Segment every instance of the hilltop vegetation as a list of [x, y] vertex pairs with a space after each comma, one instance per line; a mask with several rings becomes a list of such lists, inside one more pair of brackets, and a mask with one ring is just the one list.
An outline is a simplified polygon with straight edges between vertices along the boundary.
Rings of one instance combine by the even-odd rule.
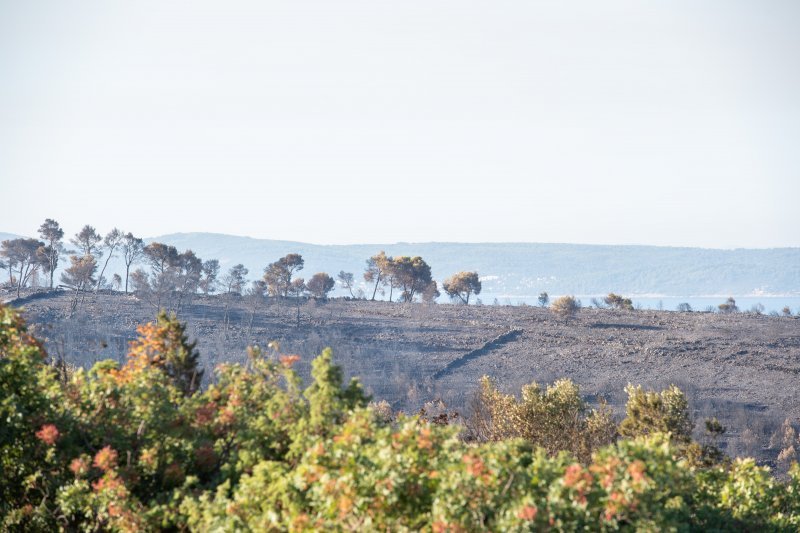
[[[368, 291], [372, 286], [360, 279], [365, 259], [382, 249], [390, 256], [422, 256], [430, 266], [432, 278], [441, 281], [459, 271], [480, 272], [485, 303], [495, 299], [527, 297], [531, 304], [539, 292], [546, 291], [554, 295], [573, 294], [598, 295], [613, 291], [629, 295], [660, 294], [676, 296], [699, 295], [797, 294], [800, 286], [800, 249], [738, 250], [720, 250], [635, 246], [602, 246], [559, 244], [506, 243], [401, 243], [378, 245], [318, 245], [213, 234], [189, 233], [167, 235], [143, 240], [146, 244], [158, 242], [174, 247], [180, 251], [189, 250], [206, 260], [218, 259], [222, 273], [239, 263], [249, 271], [252, 279], [258, 279], [268, 262], [292, 253], [300, 254], [306, 261], [306, 273], [326, 272], [335, 277], [335, 273], [342, 271], [356, 274], [353, 295], [341, 283], [336, 294], [354, 296], [357, 289]], [[114, 274], [125, 277], [126, 265], [119, 253], [111, 259], [105, 273], [108, 283], [112, 282]]]
[[[335, 287], [336, 282], [330, 274], [323, 272], [314, 273], [307, 283], [298, 273], [304, 269], [305, 260], [301, 254], [289, 253], [266, 265], [261, 278], [248, 283], [249, 269], [240, 263], [232, 266], [223, 275], [219, 259], [213, 258], [203, 260], [190, 249], [179, 251], [176, 247], [160, 242], [144, 243], [143, 239], [115, 228], [103, 237], [93, 226], [86, 225], [68, 241], [76, 248], [68, 251], [64, 243], [64, 232], [56, 220], [46, 219], [39, 229], [40, 240], [32, 238], [4, 239], [0, 245], [0, 269], [8, 271], [8, 279], [2, 284], [15, 292], [17, 299], [25, 287], [42, 285], [39, 276], [40, 271], [48, 279], [43, 285], [51, 289], [55, 287], [55, 274], [63, 257], [70, 259], [60, 276], [61, 286], [73, 291], [72, 311], [76, 309], [85, 301], [85, 293], [102, 289], [120, 290], [123, 286], [126, 294], [130, 288], [157, 308], [166, 307], [180, 310], [182, 305], [199, 292], [207, 295], [220, 291], [227, 294], [299, 298], [306, 295], [325, 300]], [[420, 256], [388, 256], [382, 251], [365, 260], [362, 277], [371, 289], [371, 301], [388, 293], [388, 301], [394, 301], [395, 292], [399, 301], [412, 302], [418, 299], [427, 302], [435, 301], [441, 294], [426, 261]], [[480, 282], [477, 272], [460, 272], [452, 275], [447, 295], [468, 305], [470, 294], [480, 294]], [[366, 291], [359, 289], [354, 293], [355, 278], [352, 272], [340, 271], [337, 277], [354, 298], [367, 299]], [[104, 276], [111, 260], [119, 257], [125, 264], [124, 277], [116, 273], [109, 279]]]
[[[785, 530], [800, 527], [800, 469], [793, 465], [786, 482], [779, 482], [751, 460], [726, 461], [714, 446], [691, 441], [686, 400], [676, 389], [653, 394], [630, 388], [627, 416], [618, 427], [599, 411], [590, 411], [573, 385], [563, 381], [544, 391], [532, 384], [519, 402], [484, 384], [486, 442], [470, 441], [469, 428], [418, 418], [392, 415], [378, 406], [371, 407], [357, 380], [346, 385], [329, 349], [313, 361], [312, 382], [305, 389], [293, 367], [299, 357], [251, 350], [246, 365], [226, 364], [215, 368], [216, 380], [203, 391], [191, 386], [199, 372], [194, 347], [187, 341], [183, 325], [166, 315], [141, 328], [125, 363], [102, 361], [89, 370], [68, 371], [50, 365], [46, 354], [15, 311], [0, 306], [0, 415], [8, 422], [0, 433], [0, 510], [4, 528], [51, 530], [55, 528], [130, 531], [170, 529], [211, 530], [429, 529], [433, 531], [484, 530], [748, 529]], [[713, 421], [706, 425], [710, 435], [722, 431]], [[549, 434], [529, 430], [536, 427], [551, 427]]]

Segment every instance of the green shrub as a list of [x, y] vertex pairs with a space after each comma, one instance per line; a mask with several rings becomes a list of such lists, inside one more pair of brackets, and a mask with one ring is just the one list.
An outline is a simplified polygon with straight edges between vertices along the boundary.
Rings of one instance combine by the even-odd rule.
[[221, 365], [207, 390], [186, 389], [186, 372], [169, 372], [163, 363], [175, 348], [184, 362], [191, 361], [181, 326], [174, 320], [161, 320], [142, 327], [124, 366], [108, 360], [70, 374], [62, 383], [16, 312], [0, 306], [0, 518], [0, 530], [146, 531], [151, 530], [426, 530], [430, 531], [635, 530], [797, 530], [800, 525], [800, 469], [794, 464], [785, 483], [749, 459], [715, 464], [695, 462], [686, 454], [690, 429], [684, 397], [676, 389], [650, 394], [631, 387], [628, 418], [619, 431], [632, 438], [603, 446], [590, 435], [608, 436], [610, 419], [588, 409], [573, 383], [563, 380], [544, 390], [534, 384], [526, 388], [520, 400], [502, 395], [487, 380], [482, 384], [491, 399], [497, 440], [469, 444], [459, 436], [457, 427], [435, 424], [413, 417], [391, 418], [370, 408], [357, 382], [345, 385], [328, 349], [313, 362], [312, 383], [305, 390], [292, 367], [298, 356], [267, 357], [258, 349], [250, 350], [247, 365]]
[[552, 455], [560, 451], [568, 451], [585, 462], [589, 460], [593, 451], [612, 442], [616, 435], [616, 428], [609, 409], [602, 405], [600, 409], [591, 409], [581, 396], [578, 385], [567, 379], [559, 380], [543, 389], [538, 383], [523, 386], [520, 399], [501, 393], [491, 379], [485, 376], [481, 379], [478, 400], [481, 405], [477, 411], [484, 414], [482, 434], [489, 440], [496, 441], [514, 438], [522, 438], [534, 445], [542, 447]]
[[634, 308], [632, 300], [616, 294], [614, 293], [609, 293], [604, 299], [604, 303], [613, 309], [622, 310], [627, 310], [631, 311], [635, 309]]

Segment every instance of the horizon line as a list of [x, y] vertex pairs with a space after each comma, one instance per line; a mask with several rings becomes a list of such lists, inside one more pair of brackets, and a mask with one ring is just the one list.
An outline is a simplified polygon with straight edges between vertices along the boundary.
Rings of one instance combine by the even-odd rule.
[[[748, 246], [722, 247], [629, 243], [597, 243], [550, 241], [447, 241], [449, 240], [377, 242], [321, 243], [288, 239], [272, 238], [208, 231], [177, 231], [153, 236], [141, 237], [148, 242], [167, 237], [197, 235], [204, 235], [245, 239], [292, 244], [326, 247], [371, 246], [422, 245], [434, 245], [438, 244], [455, 245], [543, 245], [566, 246], [601, 247], [655, 248], [697, 250], [726, 251], [745, 251], [756, 250], [760, 251], [775, 250], [800, 250], [800, 246], [746, 247]], [[19, 237], [31, 237], [16, 233], [0, 231], [0, 232]]]

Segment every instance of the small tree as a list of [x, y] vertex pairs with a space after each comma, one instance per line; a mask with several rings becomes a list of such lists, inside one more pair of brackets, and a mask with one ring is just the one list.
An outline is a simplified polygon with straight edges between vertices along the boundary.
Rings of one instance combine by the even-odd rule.
[[245, 289], [244, 296], [250, 310], [250, 315], [247, 333], [248, 337], [252, 334], [252, 329], [257, 309], [264, 301], [267, 290], [266, 283], [262, 280], [259, 279], [252, 282], [249, 288]]
[[300, 309], [301, 297], [305, 295], [307, 291], [307, 289], [304, 278], [294, 278], [290, 284], [286, 294], [290, 296], [294, 297], [296, 310], [296, 326], [300, 328]]
[[315, 273], [306, 284], [306, 286], [309, 292], [313, 297], [321, 299], [326, 299], [330, 291], [332, 291], [335, 286], [335, 281], [331, 276], [326, 273]]
[[435, 303], [436, 301], [441, 295], [440, 291], [438, 289], [438, 283], [434, 280], [421, 292], [422, 301], [425, 303]]
[[792, 314], [791, 310], [789, 306], [785, 306], [784, 308], [783, 306], [782, 312], [783, 316], [788, 317], [792, 316]]
[[390, 266], [392, 282], [392, 286], [402, 289], [401, 300], [405, 302], [410, 302], [414, 300], [415, 295], [420, 294], [433, 283], [430, 266], [419, 256], [410, 257], [408, 256], [402, 256], [395, 259], [391, 260]]
[[673, 441], [678, 444], [683, 445], [690, 444], [694, 423], [691, 418], [687, 398], [680, 389], [673, 385], [667, 389], [660, 392], [652, 392], [644, 391], [641, 386], [628, 385], [625, 390], [628, 395], [628, 400], [626, 406], [626, 418], [621, 422], [619, 429], [621, 436], [630, 438], [657, 433], [670, 433]]
[[47, 218], [38, 230], [40, 237], [45, 244], [43, 265], [45, 272], [49, 274], [49, 287], [52, 289], [54, 285], [54, 273], [57, 268], [60, 256], [64, 253], [63, 238], [64, 232], [57, 221]]
[[186, 250], [178, 256], [177, 266], [178, 274], [178, 282], [177, 286], [180, 291], [189, 294], [195, 294], [200, 285], [203, 272], [203, 261], [191, 250]]
[[540, 307], [547, 307], [550, 301], [549, 296], [547, 292], [541, 292], [538, 297], [538, 302]]
[[176, 288], [179, 292], [177, 308], [179, 311], [186, 297], [190, 302], [192, 297], [196, 292], [201, 282], [203, 261], [191, 250], [186, 250], [179, 255], [176, 264]]
[[575, 299], [574, 296], [563, 296], [554, 300], [550, 308], [555, 315], [565, 320], [565, 322], [574, 317], [580, 309], [581, 305], [579, 300]]
[[337, 279], [343, 288], [347, 289], [349, 293], [352, 298], [356, 298], [356, 297], [353, 291], [354, 285], [354, 274], [349, 272], [342, 271], [341, 270], [337, 276]]
[[718, 308], [720, 313], [726, 314], [735, 313], [739, 311], [739, 309], [734, 298], [730, 296], [725, 303], [719, 304]]
[[102, 245], [106, 252], [106, 259], [100, 272], [95, 289], [95, 293], [99, 290], [103, 275], [110, 259], [114, 256], [116, 249], [120, 246], [123, 241], [125, 236], [123, 232], [116, 228], [114, 228], [104, 237]]
[[139, 268], [130, 274], [130, 284], [133, 290], [133, 291], [149, 295], [151, 288], [148, 274], [143, 268]]
[[634, 310], [633, 304], [631, 299], [618, 295], [614, 293], [609, 293], [604, 299], [605, 304], [613, 309], [622, 310]]
[[246, 284], [246, 277], [249, 272], [247, 268], [245, 268], [243, 264], [237, 264], [230, 268], [228, 272], [223, 276], [222, 280], [226, 288], [226, 294], [241, 294]]
[[161, 309], [161, 303], [163, 298], [176, 288], [177, 276], [177, 272], [179, 261], [179, 254], [176, 247], [157, 242], [153, 242], [146, 246], [143, 251], [144, 257], [151, 268], [151, 273], [149, 277], [149, 285], [150, 289], [156, 298], [154, 304], [157, 309]]
[[16, 266], [16, 295], [19, 299], [21, 289], [27, 286], [28, 282], [43, 263], [47, 261], [44, 243], [35, 239], [18, 238], [20, 239], [7, 240], [3, 241], [0, 250], [0, 256], [4, 257], [9, 267], [9, 271], [13, 272]]
[[296, 278], [292, 280], [287, 293], [287, 296], [291, 296], [298, 299], [306, 294], [307, 288], [304, 278]]
[[79, 252], [84, 256], [92, 255], [97, 259], [101, 257], [103, 253], [99, 250], [99, 246], [102, 240], [102, 236], [91, 225], [85, 225], [71, 240], [70, 242], [79, 248]]
[[464, 304], [468, 306], [471, 294], [479, 295], [481, 291], [482, 287], [478, 272], [464, 272], [462, 271], [444, 280], [442, 287], [446, 294], [453, 300], [459, 300]]
[[374, 287], [371, 299], [374, 302], [377, 291], [380, 286], [384, 286], [391, 283], [391, 270], [392, 258], [386, 256], [385, 252], [383, 251], [369, 258], [366, 262], [366, 268], [363, 277], [367, 283], [374, 283]]
[[130, 269], [133, 264], [138, 262], [143, 255], [144, 243], [142, 239], [136, 237], [130, 232], [124, 235], [124, 236], [120, 245], [126, 268], [125, 285], [125, 292], [128, 293], [128, 286]]
[[265, 269], [263, 278], [267, 285], [269, 293], [274, 296], [282, 296], [287, 297], [292, 289], [292, 278], [295, 273], [303, 269], [304, 265], [304, 261], [301, 254], [291, 253], [274, 262], [269, 264]]
[[677, 311], [682, 312], [692, 312], [693, 309], [689, 303], [682, 303], [677, 306]]
[[200, 288], [205, 295], [213, 294], [216, 289], [217, 279], [220, 269], [220, 265], [218, 259], [212, 259], [204, 261], [202, 268], [202, 279], [200, 283]]
[[61, 275], [61, 279], [62, 283], [71, 288], [74, 292], [73, 299], [71, 305], [72, 311], [77, 307], [79, 300], [83, 301], [83, 294], [86, 290], [90, 290], [91, 285], [95, 282], [94, 275], [97, 269], [97, 263], [94, 257], [90, 255], [82, 256], [73, 255], [69, 257], [71, 264]]
[[199, 366], [199, 353], [196, 349], [196, 341], [190, 343], [185, 331], [186, 326], [178, 321], [175, 315], [169, 315], [162, 309], [158, 315], [155, 323], [149, 323], [138, 328], [139, 338], [131, 343], [130, 357], [135, 357], [139, 356], [147, 358], [150, 364], [161, 369], [187, 397], [195, 393], [199, 388], [204, 372]]

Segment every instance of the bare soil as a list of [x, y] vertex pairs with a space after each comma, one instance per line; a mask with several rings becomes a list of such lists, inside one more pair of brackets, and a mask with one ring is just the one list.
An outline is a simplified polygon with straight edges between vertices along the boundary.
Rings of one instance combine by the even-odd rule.
[[[729, 429], [723, 444], [731, 455], [754, 455], [769, 463], [777, 454], [774, 433], [786, 418], [796, 427], [800, 417], [800, 323], [798, 319], [747, 314], [683, 313], [667, 311], [620, 311], [584, 309], [573, 320], [558, 319], [547, 309], [524, 306], [486, 306], [436, 305], [336, 300], [249, 300], [241, 297], [195, 296], [178, 311], [196, 340], [207, 368], [225, 361], [245, 361], [245, 347], [279, 340], [282, 352], [301, 354], [300, 372], [307, 375], [311, 358], [329, 345], [348, 376], [358, 376], [375, 399], [386, 399], [397, 409], [415, 411], [427, 401], [440, 398], [452, 409], [465, 411], [482, 375], [490, 375], [507, 391], [514, 392], [531, 381], [548, 382], [564, 377], [576, 381], [590, 401], [606, 398], [620, 418], [624, 415], [624, 386], [629, 382], [657, 390], [674, 383], [688, 394], [697, 418], [716, 415]], [[104, 358], [123, 360], [137, 325], [153, 319], [156, 307], [131, 295], [108, 293], [88, 296], [78, 311], [70, 312], [70, 295], [63, 292], [33, 294], [12, 304], [24, 307], [25, 315], [38, 335], [42, 336], [51, 355], [84, 367]]]

